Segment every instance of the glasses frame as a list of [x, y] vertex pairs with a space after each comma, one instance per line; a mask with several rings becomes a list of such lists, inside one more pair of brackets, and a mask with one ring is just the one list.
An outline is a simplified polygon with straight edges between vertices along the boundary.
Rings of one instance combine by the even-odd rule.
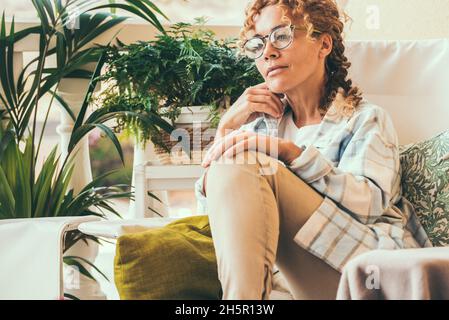
[[[308, 29], [303, 26], [292, 25], [288, 25], [282, 26], [282, 25], [275, 28], [268, 34], [264, 36], [255, 36], [245, 41], [242, 47], [245, 52], [246, 55], [251, 59], [257, 60], [258, 59], [262, 56], [267, 44], [267, 40], [268, 38], [275, 49], [279, 50], [283, 50], [287, 48], [293, 43], [294, 37], [294, 31], [297, 30], [306, 30]], [[291, 29], [291, 39], [289, 43], [285, 46], [281, 48], [276, 47], [273, 43], [272, 39], [271, 38], [275, 32], [283, 28], [287, 28]], [[248, 42], [254, 40], [254, 39], [258, 39], [262, 40], [263, 44], [263, 47], [260, 54], [254, 58], [247, 55], [246, 52], [245, 47]], [[317, 30], [313, 29], [313, 33], [316, 33], [321, 34], [321, 32]]]

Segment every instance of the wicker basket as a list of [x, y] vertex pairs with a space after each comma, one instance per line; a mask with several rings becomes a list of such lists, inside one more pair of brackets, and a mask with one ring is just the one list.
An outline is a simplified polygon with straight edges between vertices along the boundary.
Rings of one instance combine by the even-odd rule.
[[[172, 134], [172, 138], [166, 131], [162, 133], [161, 139], [171, 152], [169, 153], [161, 147], [155, 146], [154, 151], [160, 164], [165, 165], [196, 164], [201, 164], [203, 158], [207, 150], [206, 148], [213, 143], [213, 138], [215, 135], [215, 129], [211, 128], [207, 119], [209, 114], [207, 108], [195, 106], [183, 109], [181, 114], [175, 124], [175, 128], [184, 130], [178, 130]], [[181, 149], [181, 145], [189, 151], [188, 153]], [[182, 137], [181, 143], [175, 139]]]
[[[199, 135], [200, 130], [196, 130], [192, 127], [180, 127], [176, 126], [176, 128], [180, 128], [185, 129], [185, 134], [189, 136], [188, 140], [181, 140], [184, 141], [188, 141], [189, 145], [182, 143], [175, 140], [176, 136], [172, 138], [167, 132], [163, 132], [161, 139], [163, 142], [171, 151], [169, 154], [166, 150], [159, 146], [155, 146], [155, 153], [160, 164], [165, 165], [195, 164], [201, 164], [203, 157], [207, 151], [207, 147], [213, 142], [213, 137], [207, 139], [210, 135], [206, 131], [210, 129], [209, 127], [201, 128], [201, 135]], [[189, 153], [185, 152], [181, 147], [181, 145], [189, 151]], [[194, 136], [194, 130], [197, 136]], [[188, 137], [183, 137], [184, 139]]]

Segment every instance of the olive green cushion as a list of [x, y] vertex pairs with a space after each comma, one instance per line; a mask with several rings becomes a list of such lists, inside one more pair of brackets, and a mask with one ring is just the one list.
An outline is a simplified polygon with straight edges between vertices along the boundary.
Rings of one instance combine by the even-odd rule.
[[120, 298], [124, 300], [159, 299], [221, 299], [222, 294], [221, 285], [218, 278], [216, 257], [207, 215], [184, 218], [173, 222], [162, 228], [153, 229], [142, 232], [124, 235], [118, 238], [114, 266], [114, 279]]
[[402, 171], [402, 187], [404, 197], [412, 203], [416, 211], [417, 215], [430, 239], [434, 246], [449, 246], [449, 130], [448, 130], [425, 141], [409, 144], [400, 148], [400, 156]]

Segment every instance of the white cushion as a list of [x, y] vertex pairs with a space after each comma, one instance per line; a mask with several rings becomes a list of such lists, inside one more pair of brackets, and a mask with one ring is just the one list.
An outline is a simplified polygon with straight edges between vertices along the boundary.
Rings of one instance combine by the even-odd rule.
[[360, 86], [365, 98], [387, 110], [391, 115], [402, 144], [419, 141], [430, 137], [437, 133], [449, 128], [449, 39], [438, 39], [434, 40], [404, 41], [348, 41], [346, 45], [348, 58], [351, 62], [350, 75], [356, 85]]
[[113, 221], [106, 220], [91, 222], [81, 223], [78, 227], [78, 229], [85, 234], [112, 239], [115, 239], [125, 234], [141, 232], [151, 229], [163, 227], [166, 225], [179, 219], [176, 217], [158, 217], [154, 218], [131, 219], [121, 220], [111, 220]]

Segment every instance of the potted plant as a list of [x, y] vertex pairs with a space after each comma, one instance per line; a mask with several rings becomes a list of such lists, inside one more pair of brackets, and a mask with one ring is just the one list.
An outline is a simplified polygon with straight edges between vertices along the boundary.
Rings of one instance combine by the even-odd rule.
[[[103, 94], [99, 96], [98, 106], [107, 110], [124, 109], [144, 115], [149, 112], [153, 112], [168, 120], [176, 129], [185, 129], [171, 132], [172, 136], [163, 132], [160, 128], [148, 126], [138, 119], [126, 115], [120, 118], [116, 130], [123, 130], [136, 137], [137, 143], [145, 144], [149, 139], [155, 146], [161, 163], [176, 163], [172, 153], [171, 158], [167, 155], [182, 137], [187, 143], [180, 142], [184, 150], [192, 151], [194, 142], [202, 137], [200, 145], [203, 152], [208, 141], [203, 137], [206, 131], [217, 126], [221, 115], [242, 93], [248, 87], [263, 81], [255, 67], [253, 61], [240, 54], [235, 39], [218, 40], [212, 31], [205, 28], [206, 19], [198, 17], [193, 24], [185, 23], [177, 23], [163, 33], [157, 35], [155, 40], [127, 45], [120, 44], [111, 48], [108, 52], [107, 63], [109, 67], [102, 80], [109, 84]], [[200, 130], [195, 130], [192, 125], [192, 121], [202, 122]], [[192, 152], [187, 152], [187, 161], [192, 164]], [[179, 163], [184, 163], [185, 157], [179, 157]], [[193, 163], [199, 163], [202, 157], [196, 158]]]
[[[110, 200], [133, 197], [128, 185], [104, 185], [104, 180], [117, 172], [109, 172], [96, 178], [78, 191], [69, 188], [73, 170], [73, 157], [79, 142], [94, 128], [101, 129], [113, 143], [123, 162], [123, 153], [119, 142], [111, 128], [106, 125], [107, 121], [127, 115], [136, 117], [148, 125], [159, 125], [170, 130], [170, 125], [155, 115], [151, 117], [142, 117], [138, 114], [124, 110], [95, 110], [87, 117], [88, 107], [105, 61], [105, 53], [109, 45], [88, 45], [97, 37], [123, 21], [127, 18], [103, 12], [92, 14], [87, 12], [105, 8], [120, 8], [139, 16], [148, 21], [163, 33], [163, 28], [154, 13], [162, 14], [152, 2], [147, 0], [125, 1], [126, 4], [109, 3], [104, 5], [94, 1], [88, 1], [68, 0], [63, 5], [61, 0], [32, 1], [39, 17], [41, 24], [16, 32], [13, 18], [8, 31], [4, 13], [0, 23], [0, 219], [6, 219], [95, 215], [101, 218], [106, 218], [105, 211], [121, 216], [111, 205]], [[55, 147], [45, 160], [39, 172], [36, 164], [41, 146], [47, 118], [44, 123], [41, 132], [37, 132], [36, 122], [36, 110], [46, 108], [46, 116], [56, 99], [73, 120], [74, 124], [67, 150], [67, 156], [61, 157]], [[14, 74], [14, 47], [21, 39], [36, 34], [39, 40], [39, 55], [23, 68], [19, 75]], [[79, 110], [75, 113], [58, 92], [61, 82], [69, 78], [87, 79], [85, 98]], [[100, 243], [97, 238], [85, 235], [77, 231], [66, 234], [63, 251], [67, 253], [80, 243]], [[66, 264], [76, 266], [82, 275], [93, 279], [91, 272], [92, 268], [99, 270], [89, 260], [82, 257], [65, 255], [64, 260]], [[67, 23], [70, 16], [75, 8], [79, 15], [78, 28], [70, 29]], [[57, 63], [56, 68], [47, 66], [47, 58], [55, 55]], [[51, 94], [51, 100], [48, 106], [42, 106], [42, 97], [46, 94]], [[93, 63], [95, 67], [92, 71], [85, 68]], [[78, 298], [67, 293], [68, 298]]]

